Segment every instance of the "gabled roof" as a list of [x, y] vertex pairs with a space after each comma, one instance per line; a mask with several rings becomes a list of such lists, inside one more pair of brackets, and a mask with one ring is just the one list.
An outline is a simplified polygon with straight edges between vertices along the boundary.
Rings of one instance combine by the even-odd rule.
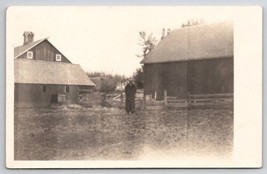
[[34, 84], [50, 84], [73, 85], [80, 85], [95, 86], [95, 85], [90, 79], [85, 72], [81, 69], [80, 65], [68, 63], [48, 61], [31, 60], [25, 59], [16, 59], [14, 60], [15, 64], [15, 68], [14, 66], [15, 74], [15, 83]]
[[29, 50], [45, 40], [49, 39], [48, 38], [44, 38], [44, 39], [39, 40], [29, 43], [25, 45], [19, 46], [14, 48], [14, 57], [16, 58], [20, 56]]
[[211, 59], [218, 58], [233, 57], [233, 24], [229, 22], [225, 23], [221, 23], [201, 25], [186, 27], [180, 29], [174, 30], [159, 43], [141, 62], [145, 64], [148, 63], [155, 63], [170, 62], [192, 60]]
[[[65, 55], [63, 54], [48, 40], [48, 36], [47, 38], [42, 39], [29, 43], [28, 44], [19, 46], [14, 48], [14, 57], [15, 59], [22, 55], [39, 44], [45, 41], [46, 41], [54, 47], [60, 54]], [[70, 62], [66, 57], [67, 56], [63, 56], [69, 61]]]

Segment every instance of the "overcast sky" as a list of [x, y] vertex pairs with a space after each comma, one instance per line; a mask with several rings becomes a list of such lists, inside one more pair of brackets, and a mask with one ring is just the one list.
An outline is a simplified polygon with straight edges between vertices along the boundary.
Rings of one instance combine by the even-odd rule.
[[81, 65], [84, 70], [88, 72], [97, 71], [102, 71], [108, 73], [119, 74], [123, 74], [127, 76], [131, 76], [137, 68], [141, 67], [140, 62], [142, 59], [135, 56], [141, 53], [141, 48], [139, 44], [139, 31], [145, 31], [148, 33], [153, 32], [159, 40], [162, 28], [176, 29], [181, 27], [181, 24], [186, 22], [187, 20], [196, 18], [200, 19], [204, 19], [206, 23], [222, 21], [231, 19], [230, 13], [227, 13], [227, 8], [200, 7], [196, 8], [192, 7], [188, 8], [182, 7], [146, 7], [141, 7], [14, 7], [8, 10], [7, 22], [8, 46], [15, 47], [23, 44], [23, 31], [31, 31], [35, 33], [35, 41], [49, 36], [49, 41], [57, 48], [73, 63]]

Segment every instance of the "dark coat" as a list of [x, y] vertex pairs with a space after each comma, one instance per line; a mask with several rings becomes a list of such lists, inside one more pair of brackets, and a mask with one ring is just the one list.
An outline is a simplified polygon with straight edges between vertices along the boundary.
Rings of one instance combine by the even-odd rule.
[[132, 112], [136, 111], [135, 110], [135, 100], [136, 88], [134, 84], [130, 85], [132, 84], [127, 84], [125, 88], [126, 99], [125, 104], [125, 108], [127, 112], [127, 113]]

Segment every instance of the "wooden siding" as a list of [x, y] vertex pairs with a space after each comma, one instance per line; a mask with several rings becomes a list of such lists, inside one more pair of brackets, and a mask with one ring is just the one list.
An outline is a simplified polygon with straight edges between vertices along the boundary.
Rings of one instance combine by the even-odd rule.
[[163, 99], [164, 95], [164, 90], [166, 89], [170, 95], [181, 96], [183, 96], [186, 92], [186, 74], [187, 62], [182, 62], [178, 63], [171, 63], [149, 64], [145, 64], [144, 70], [145, 76], [145, 86], [144, 84], [145, 95], [153, 94], [152, 95], [154, 99], [155, 97], [155, 90], [157, 93], [157, 99]]
[[163, 63], [145, 64], [144, 72], [145, 76], [145, 82], [144, 89], [145, 95], [152, 95], [155, 99], [155, 90], [157, 97], [156, 99], [161, 100], [164, 98], [164, 90], [168, 90], [168, 95], [177, 97], [182, 98], [186, 98], [188, 93], [197, 94], [229, 93], [233, 93], [233, 58], [225, 58], [221, 59], [198, 60], [194, 61], [186, 61]]
[[[61, 62], [71, 63], [70, 62], [62, 53], [61, 53], [51, 44], [46, 40], [41, 43], [37, 45], [28, 51], [32, 51], [33, 53], [33, 60], [37, 60], [52, 61], [56, 61], [56, 54], [61, 54]], [[25, 53], [18, 57], [18, 58], [22, 58], [26, 59], [27, 57], [27, 52], [25, 52]]]
[[53, 95], [57, 95], [62, 94], [66, 95], [66, 99], [65, 103], [71, 104], [77, 102], [77, 98], [78, 86], [70, 85], [69, 88], [69, 93], [66, 93], [66, 85], [45, 85], [46, 87], [46, 92], [43, 92], [43, 85], [33, 84], [17, 84], [16, 82], [15, 87], [15, 107], [23, 108], [24, 107], [48, 107], [51, 103], [51, 96]]
[[212, 59], [210, 60], [204, 60], [192, 61], [188, 62], [187, 76], [188, 92], [191, 94], [206, 94], [227, 93], [233, 93], [233, 59]]

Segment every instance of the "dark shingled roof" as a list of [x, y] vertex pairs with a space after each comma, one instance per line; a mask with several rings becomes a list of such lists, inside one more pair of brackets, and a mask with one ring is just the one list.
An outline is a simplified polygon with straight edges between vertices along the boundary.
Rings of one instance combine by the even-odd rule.
[[233, 57], [233, 25], [230, 21], [225, 23], [206, 24], [182, 28], [180, 29], [174, 30], [157, 45], [141, 62], [145, 64], [148, 63], [155, 63], [170, 62], [191, 60], [210, 59], [218, 58]]
[[95, 85], [90, 79], [85, 72], [81, 69], [80, 65], [68, 63], [48, 61], [31, 60], [25, 59], [15, 59], [15, 68], [14, 66], [15, 72], [15, 83], [36, 84], [51, 84], [74, 85], [80, 85], [95, 86]]

